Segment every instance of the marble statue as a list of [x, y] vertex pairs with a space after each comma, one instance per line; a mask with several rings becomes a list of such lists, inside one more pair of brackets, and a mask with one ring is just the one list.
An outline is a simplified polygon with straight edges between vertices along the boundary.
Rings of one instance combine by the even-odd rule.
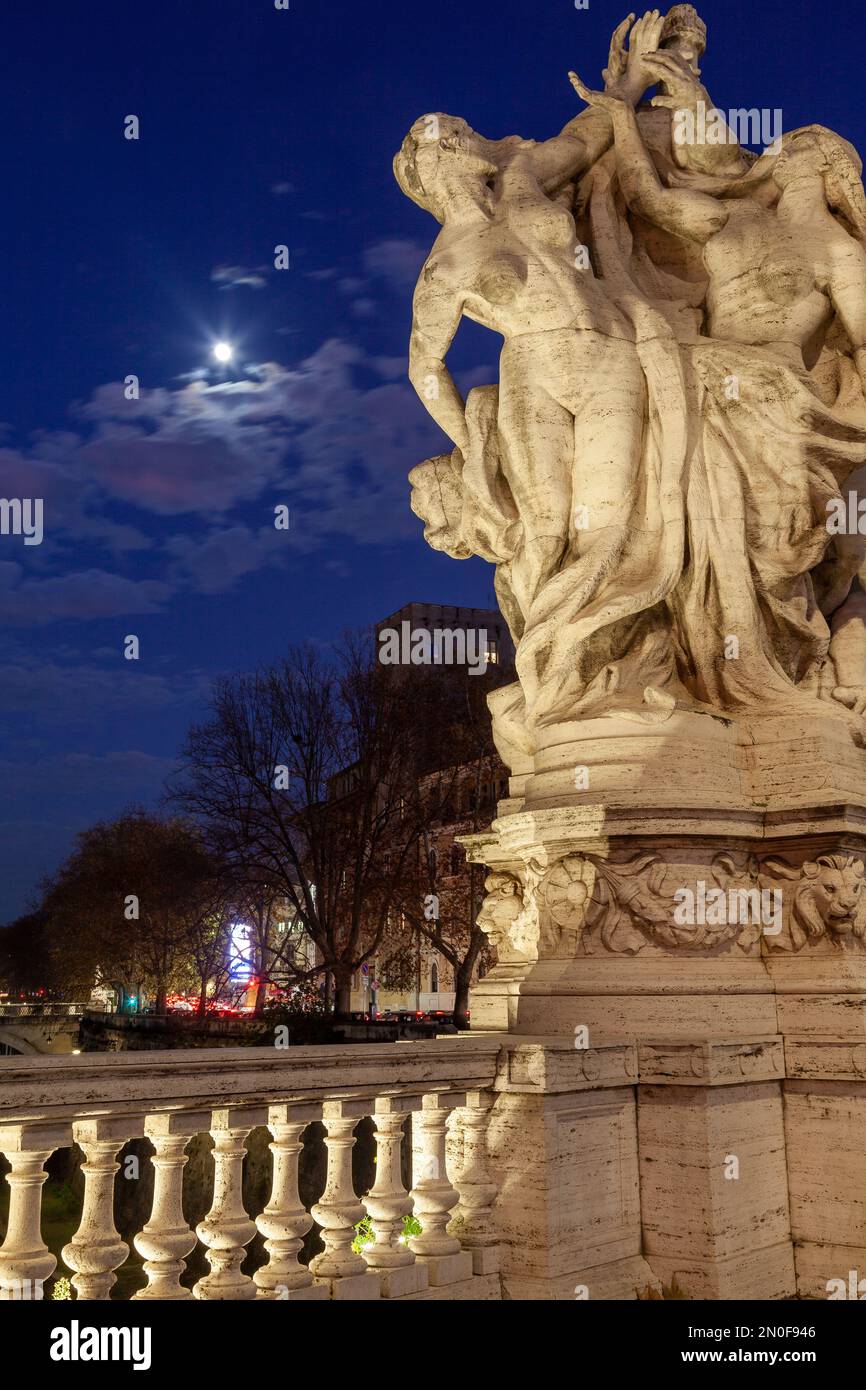
[[[478, 554], [496, 565], [496, 595], [516, 641], [518, 682], [492, 698], [495, 734], [506, 762], [530, 759], [557, 728], [602, 717], [656, 725], [680, 711], [721, 714], [820, 713], [842, 718], [861, 743], [866, 695], [865, 600], [855, 576], [863, 561], [860, 536], [834, 534], [826, 519], [866, 459], [866, 208], [859, 157], [846, 140], [818, 124], [787, 133], [759, 157], [741, 146], [732, 130], [709, 142], [678, 139], [682, 114], [713, 109], [698, 69], [706, 28], [689, 4], [618, 26], [600, 93], [570, 78], [588, 107], [550, 141], [486, 140], [454, 116], [430, 115], [416, 121], [394, 163], [400, 187], [443, 224], [416, 286], [410, 354], [411, 383], [455, 448], [414, 468], [412, 503], [430, 544], [458, 558]], [[474, 388], [464, 403], [445, 362], [463, 315], [502, 335], [498, 384]], [[653, 84], [659, 92], [648, 107], [637, 103]]]

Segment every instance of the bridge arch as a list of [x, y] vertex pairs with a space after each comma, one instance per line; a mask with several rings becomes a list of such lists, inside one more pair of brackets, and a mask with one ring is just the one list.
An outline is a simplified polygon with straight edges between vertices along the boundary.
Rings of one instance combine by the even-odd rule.
[[0, 1028], [0, 1057], [7, 1056], [38, 1054], [38, 1050], [32, 1043], [9, 1028]]

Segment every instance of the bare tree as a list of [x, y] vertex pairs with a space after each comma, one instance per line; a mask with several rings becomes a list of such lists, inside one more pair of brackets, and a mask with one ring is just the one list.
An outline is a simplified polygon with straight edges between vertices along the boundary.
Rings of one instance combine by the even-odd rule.
[[430, 765], [432, 733], [437, 728], [434, 687], [419, 686], [409, 701], [404, 685], [368, 656], [360, 643], [348, 643], [332, 665], [309, 647], [295, 649], [276, 667], [222, 681], [213, 692], [209, 719], [190, 731], [183, 753], [183, 767], [172, 784], [171, 798], [197, 821], [229, 877], [263, 894], [280, 894], [315, 947], [316, 962], [304, 965], [286, 957], [277, 944], [268, 968], [300, 980], [323, 972], [333, 977], [336, 1013], [348, 1013], [352, 974], [379, 949], [401, 893], [401, 884], [423, 834], [450, 790], [449, 776], [434, 774], [422, 793], [420, 771]]
[[[408, 868], [401, 883], [400, 908], [404, 920], [418, 939], [441, 955], [451, 966], [454, 983], [454, 1020], [458, 1027], [469, 1027], [469, 990], [477, 967], [488, 965], [488, 940], [476, 922], [483, 898], [484, 867], [467, 862], [454, 837], [475, 833], [490, 822], [494, 801], [493, 790], [503, 770], [497, 754], [483, 754], [454, 770], [452, 795], [442, 809], [441, 817], [424, 829], [413, 868]], [[442, 853], [443, 841], [448, 851], [449, 864], [443, 866]], [[459, 863], [450, 862], [454, 854]]]

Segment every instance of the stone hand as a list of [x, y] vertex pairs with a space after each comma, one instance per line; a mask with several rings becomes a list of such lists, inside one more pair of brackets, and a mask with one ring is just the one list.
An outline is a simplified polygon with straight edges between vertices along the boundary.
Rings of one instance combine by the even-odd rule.
[[664, 83], [665, 92], [654, 97], [651, 104], [655, 107], [674, 109], [693, 106], [698, 99], [706, 97], [706, 92], [689, 65], [672, 53], [659, 51], [645, 55], [642, 61], [650, 82]]
[[617, 29], [612, 37], [609, 64], [604, 73], [606, 90], [635, 99], [655, 80], [647, 73], [644, 61], [647, 55], [656, 52], [661, 37], [664, 21], [658, 10], [647, 11], [633, 26], [629, 35], [629, 46], [626, 54], [624, 39], [630, 25], [634, 19], [634, 14], [630, 15]]
[[857, 717], [863, 717], [866, 712], [866, 689], [859, 687], [835, 687], [832, 692], [833, 698], [852, 710], [853, 714]]
[[636, 22], [629, 37], [628, 67], [640, 63], [650, 54], [657, 53], [665, 20], [657, 9], [645, 13], [643, 17]]
[[569, 71], [569, 78], [574, 88], [587, 104], [612, 114], [623, 107], [629, 104], [624, 97], [611, 91], [599, 92], [588, 89], [575, 72]]
[[625, 40], [629, 30], [635, 19], [635, 15], [631, 12], [617, 27], [611, 38], [608, 62], [608, 66], [603, 70], [603, 76], [606, 88], [611, 88], [625, 75], [628, 59]]

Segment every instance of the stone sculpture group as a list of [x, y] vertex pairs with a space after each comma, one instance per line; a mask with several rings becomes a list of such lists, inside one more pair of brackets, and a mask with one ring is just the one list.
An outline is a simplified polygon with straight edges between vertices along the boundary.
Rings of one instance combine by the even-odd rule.
[[[570, 77], [588, 106], [552, 140], [484, 139], [459, 118], [435, 113], [416, 121], [394, 162], [401, 189], [443, 224], [415, 289], [410, 379], [455, 449], [412, 470], [413, 504], [431, 545], [456, 557], [479, 555], [496, 565], [496, 593], [517, 645], [517, 683], [493, 701], [494, 728], [505, 761], [537, 752], [552, 725], [613, 714], [654, 724], [679, 711], [837, 714], [861, 742], [866, 698], [866, 601], [854, 578], [862, 561], [862, 537], [833, 534], [828, 511], [866, 457], [866, 208], [859, 156], [846, 140], [817, 124], [789, 132], [759, 157], [706, 123], [716, 111], [698, 76], [706, 28], [691, 5], [675, 5], [665, 18], [655, 10], [616, 29], [602, 93]], [[498, 385], [476, 387], [463, 402], [445, 361], [463, 315], [503, 336]], [[706, 139], [682, 139], [684, 113]], [[636, 111], [645, 89], [657, 83], [659, 95]]]

